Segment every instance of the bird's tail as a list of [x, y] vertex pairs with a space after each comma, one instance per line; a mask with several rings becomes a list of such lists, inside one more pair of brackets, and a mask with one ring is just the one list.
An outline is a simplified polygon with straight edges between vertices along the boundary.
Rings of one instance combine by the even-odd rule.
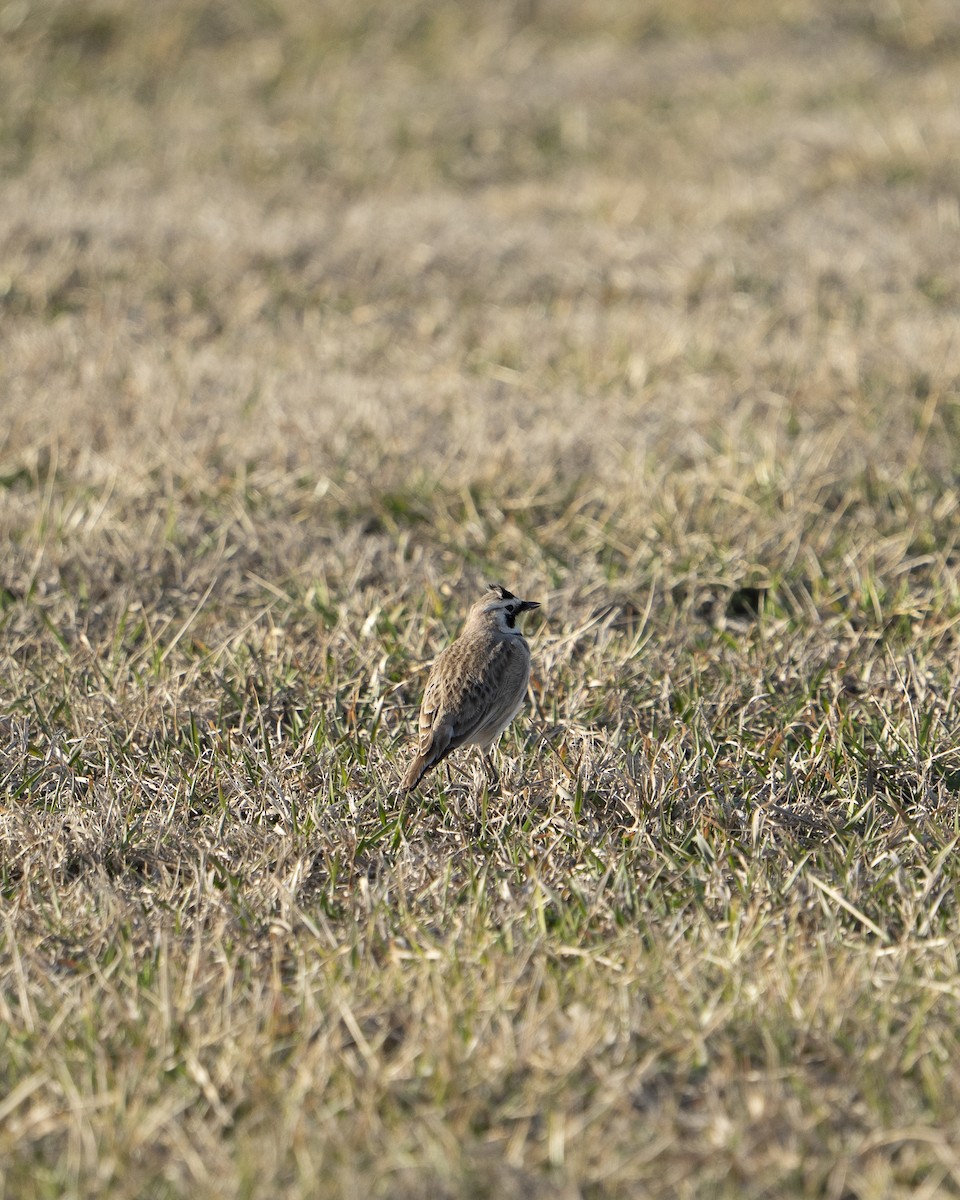
[[423, 747], [413, 760], [404, 777], [402, 788], [407, 791], [413, 790], [428, 771], [444, 759], [454, 747], [451, 727], [448, 721], [440, 721], [433, 729], [428, 740], [422, 738], [419, 744]]
[[434, 765], [434, 761], [429, 754], [418, 754], [413, 760], [404, 777], [402, 785], [403, 790], [409, 791], [414, 789], [429, 769]]

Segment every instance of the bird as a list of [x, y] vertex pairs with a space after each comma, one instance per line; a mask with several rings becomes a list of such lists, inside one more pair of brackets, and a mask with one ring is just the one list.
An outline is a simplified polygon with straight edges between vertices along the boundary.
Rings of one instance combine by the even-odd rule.
[[456, 749], [466, 745], [477, 745], [489, 765], [489, 751], [519, 712], [525, 700], [530, 672], [531, 651], [516, 622], [521, 614], [541, 607], [539, 602], [520, 599], [500, 584], [489, 584], [484, 595], [470, 608], [462, 634], [439, 655], [429, 674], [420, 710], [417, 752], [403, 778], [402, 790], [408, 792], [416, 788], [426, 773]]

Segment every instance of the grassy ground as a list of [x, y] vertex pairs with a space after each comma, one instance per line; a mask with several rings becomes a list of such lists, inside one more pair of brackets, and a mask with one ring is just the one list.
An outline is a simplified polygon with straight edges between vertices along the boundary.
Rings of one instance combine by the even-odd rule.
[[[834, 1197], [960, 1196], [960, 979], [958, 975], [960, 424], [960, 18], [950, 2], [503, 0], [391, 2], [14, 0], [0, 7], [0, 724], [0, 1197]], [[488, 795], [468, 754], [410, 799], [398, 797], [426, 666], [488, 578], [543, 602], [531, 620], [534, 705], [502, 740], [502, 792]]]

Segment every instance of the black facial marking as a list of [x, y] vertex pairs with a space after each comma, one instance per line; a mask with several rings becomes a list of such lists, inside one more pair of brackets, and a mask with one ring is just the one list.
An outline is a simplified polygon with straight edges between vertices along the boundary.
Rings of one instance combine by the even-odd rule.
[[507, 624], [510, 629], [515, 628], [515, 619], [517, 610], [515, 606], [509, 606], [504, 609]]

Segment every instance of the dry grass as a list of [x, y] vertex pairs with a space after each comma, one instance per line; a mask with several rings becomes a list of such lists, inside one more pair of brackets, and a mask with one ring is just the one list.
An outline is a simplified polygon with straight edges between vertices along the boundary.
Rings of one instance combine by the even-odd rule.
[[[701, 2], [255, 3], [10, 2], [0, 8], [0, 532], [0, 881], [0, 1197], [216, 1197], [892, 1197], [960, 1195], [960, 979], [958, 975], [960, 424], [959, 21], [952, 3]], [[467, 757], [422, 796], [397, 797], [425, 667], [486, 577], [534, 595], [535, 710], [503, 739], [503, 792], [488, 796]]]

